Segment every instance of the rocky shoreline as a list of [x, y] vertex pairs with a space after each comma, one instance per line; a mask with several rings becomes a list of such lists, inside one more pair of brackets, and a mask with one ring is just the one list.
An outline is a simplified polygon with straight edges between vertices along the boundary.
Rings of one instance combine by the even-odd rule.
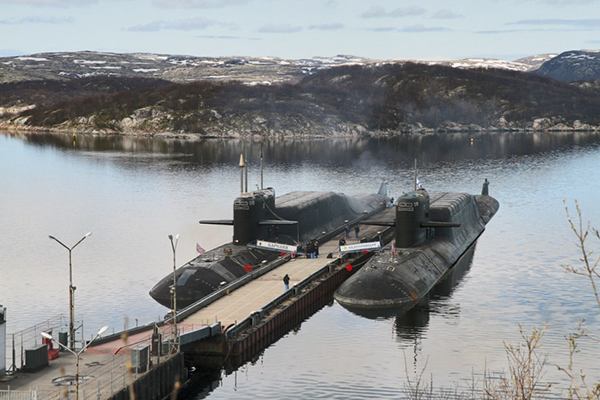
[[326, 138], [385, 137], [407, 135], [423, 135], [469, 133], [499, 133], [512, 132], [516, 133], [563, 132], [600, 132], [600, 127], [581, 123], [577, 121], [569, 124], [559, 118], [543, 118], [537, 119], [527, 124], [503, 123], [498, 126], [488, 127], [450, 123], [434, 128], [423, 126], [419, 124], [403, 124], [394, 130], [371, 130], [364, 126], [355, 124], [333, 123], [327, 125], [314, 123], [308, 125], [289, 126], [280, 129], [269, 127], [259, 123], [251, 127], [238, 127], [222, 125], [207, 127], [204, 133], [184, 132], [177, 132], [168, 129], [162, 130], [148, 129], [149, 124], [144, 122], [145, 129], [139, 129], [127, 124], [125, 129], [100, 129], [80, 124], [69, 123], [56, 127], [46, 127], [30, 126], [24, 123], [23, 118], [18, 118], [19, 124], [12, 120], [0, 120], [0, 130], [10, 132], [47, 133], [71, 135], [114, 136], [157, 138], [167, 138], [188, 140], [209, 139], [226, 139], [299, 138], [322, 139]]

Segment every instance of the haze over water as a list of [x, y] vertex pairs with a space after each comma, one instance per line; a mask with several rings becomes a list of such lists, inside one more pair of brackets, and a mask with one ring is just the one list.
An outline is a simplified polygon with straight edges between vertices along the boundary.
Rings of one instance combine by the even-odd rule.
[[[213, 398], [330, 398], [397, 398], [402, 395], [407, 372], [411, 377], [425, 368], [427, 380], [431, 374], [435, 386], [467, 388], [473, 374], [480, 379], [486, 367], [493, 372], [508, 369], [502, 342], [517, 343], [520, 323], [527, 332], [549, 323], [541, 351], [550, 354], [545, 379], [564, 389], [566, 380], [554, 364], [566, 365], [568, 350], [564, 338], [583, 317], [591, 334], [600, 330], [599, 312], [587, 279], [563, 273], [563, 265], [579, 265], [579, 253], [567, 222], [563, 198], [575, 216], [574, 200], [578, 200], [585, 220], [600, 228], [599, 189], [596, 176], [600, 168], [600, 134], [467, 134], [369, 139], [338, 139], [309, 141], [276, 141], [265, 143], [265, 186], [273, 186], [279, 195], [295, 190], [335, 191], [350, 194], [374, 192], [385, 178], [395, 197], [412, 188], [414, 159], [418, 160], [420, 180], [427, 190], [480, 192], [484, 177], [491, 181], [490, 192], [502, 206], [479, 240], [466, 274], [451, 291], [442, 292], [425, 307], [404, 315], [369, 319], [354, 314], [332, 302], [246, 365], [197, 396]], [[0, 223], [0, 303], [7, 308], [9, 334], [59, 314], [68, 315], [68, 252], [47, 236], [52, 235], [72, 246], [89, 230], [94, 233], [73, 251], [73, 283], [76, 287], [75, 313], [83, 321], [87, 338], [104, 324], [119, 332], [128, 316], [128, 326], [159, 320], [168, 311], [148, 297], [152, 286], [172, 270], [172, 252], [167, 235], [180, 233], [176, 264], [181, 265], [195, 256], [196, 242], [209, 249], [231, 239], [231, 228], [198, 225], [200, 219], [231, 218], [233, 201], [240, 191], [238, 156], [245, 149], [250, 161], [249, 190], [259, 185], [260, 142], [153, 140], [149, 139], [80, 137], [74, 149], [69, 136], [0, 134]], [[598, 347], [584, 341], [576, 362], [587, 371], [589, 381], [600, 379], [597, 361]], [[600, 243], [589, 241], [596, 250]]]

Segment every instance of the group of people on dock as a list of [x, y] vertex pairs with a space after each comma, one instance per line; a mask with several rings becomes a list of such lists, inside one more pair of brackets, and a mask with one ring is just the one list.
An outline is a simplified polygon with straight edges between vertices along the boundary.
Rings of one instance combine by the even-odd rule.
[[[298, 247], [298, 249], [303, 251], [307, 258], [313, 259], [318, 258], [319, 254], [319, 243], [317, 239], [313, 239], [307, 241], [302, 248]], [[346, 222], [345, 231], [345, 237], [350, 239], [350, 234], [351, 230], [348, 221], [344, 221]], [[285, 286], [285, 290], [289, 290], [289, 283], [290, 279], [287, 274], [283, 277], [283, 281]], [[354, 229], [355, 238], [359, 239], [360, 232], [360, 228], [357, 224]], [[339, 245], [341, 246], [346, 244], [346, 240], [342, 237], [339, 241]], [[294, 256], [295, 259], [295, 253]]]
[[307, 258], [309, 258], [313, 259], [318, 258], [319, 252], [319, 244], [317, 239], [312, 239], [314, 240], [310, 240], [305, 244], [304, 249], [304, 253], [306, 254]]
[[[344, 221], [346, 222], [345, 229], [345, 234], [346, 238], [349, 238], [350, 236], [350, 227], [348, 221]], [[359, 224], [354, 227], [355, 238], [359, 238], [360, 230]]]

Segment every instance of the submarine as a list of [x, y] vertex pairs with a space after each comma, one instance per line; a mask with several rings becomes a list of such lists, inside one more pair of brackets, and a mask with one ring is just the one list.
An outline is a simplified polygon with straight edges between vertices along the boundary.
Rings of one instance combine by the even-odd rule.
[[394, 239], [392, 243], [369, 259], [362, 268], [340, 285], [334, 294], [334, 299], [344, 307], [350, 310], [383, 310], [391, 308], [402, 309], [409, 309], [427, 296], [431, 289], [449, 273], [453, 267], [473, 246], [499, 208], [499, 202], [488, 194], [488, 183], [486, 179], [481, 195], [453, 192], [431, 193], [421, 188], [404, 194], [393, 204], [396, 208], [394, 220], [375, 223], [366, 220], [363, 224], [395, 226]]
[[199, 255], [159, 281], [150, 291], [150, 296], [165, 307], [172, 308], [173, 296], [171, 290], [175, 279], [177, 298], [177, 309], [184, 308], [269, 262], [281, 257], [283, 253], [297, 254], [302, 252], [303, 244], [310, 240], [316, 240], [320, 243], [330, 239], [333, 235], [342, 231], [347, 224], [354, 225], [360, 221], [368, 218], [385, 209], [390, 202], [388, 195], [388, 184], [384, 180], [381, 184], [377, 193], [353, 196], [333, 192], [295, 191], [276, 198], [274, 188], [267, 188], [249, 192], [243, 192], [233, 201], [233, 220], [201, 220], [201, 224], [229, 225], [233, 227], [232, 242], [224, 244]]

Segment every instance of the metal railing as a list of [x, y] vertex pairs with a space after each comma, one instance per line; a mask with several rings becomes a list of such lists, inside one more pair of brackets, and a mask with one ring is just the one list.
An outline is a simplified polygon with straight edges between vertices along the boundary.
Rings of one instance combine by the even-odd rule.
[[9, 386], [8, 390], [0, 390], [0, 400], [37, 400], [38, 398], [37, 394], [37, 390], [28, 390], [24, 391], [22, 390], [18, 391], [10, 390]]
[[331, 270], [330, 266], [338, 261], [334, 260], [326, 265], [322, 268], [314, 272], [306, 278], [301, 281], [285, 292], [280, 295], [260, 309], [245, 319], [239, 322], [226, 331], [226, 337], [229, 339], [234, 338], [246, 329], [254, 325], [254, 320], [257, 316], [260, 320], [265, 315], [287, 300], [299, 294], [302, 289], [313, 281]]
[[[108, 355], [94, 360], [95, 367], [90, 367], [86, 370], [86, 374], [79, 377], [78, 398], [82, 400], [91, 400], [108, 399], [123, 389], [128, 387], [139, 378], [150, 371], [160, 363], [169, 361], [173, 354], [163, 354], [158, 358], [154, 356], [149, 358], [151, 365], [141, 366], [142, 370], [138, 371], [135, 367], [128, 371], [127, 366], [131, 359], [131, 354], [121, 354], [117, 355]], [[55, 389], [50, 390], [38, 388], [34, 391], [0, 391], [0, 400], [36, 400], [72, 398], [75, 388], [75, 375], [64, 375], [55, 384]], [[3, 393], [9, 393], [11, 397], [1, 397], [9, 395]], [[32, 397], [27, 397], [30, 392]], [[20, 397], [16, 397], [17, 392]]]
[[44, 331], [49, 332], [56, 331], [67, 330], [68, 326], [66, 318], [62, 315], [59, 315], [18, 332], [6, 335], [6, 357], [7, 373], [13, 373], [22, 368], [25, 362], [24, 356], [26, 350], [37, 346], [42, 343], [42, 336], [39, 334]]
[[[182, 310], [178, 311], [178, 322], [183, 320], [208, 305], [249, 282], [250, 281], [259, 277], [267, 273], [276, 268], [290, 259], [289, 255], [277, 259], [231, 282], [227, 285], [206, 296]], [[171, 318], [164, 321], [166, 322], [170, 322]]]
[[[237, 323], [225, 332], [226, 338], [229, 340], [237, 337], [242, 332], [254, 325], [255, 325], [256, 321], [262, 320], [263, 317], [288, 299], [297, 295], [307, 286], [322, 276], [329, 272], [333, 271], [336, 265], [339, 266], [347, 257], [342, 257], [344, 258], [335, 259], [320, 269], [316, 271], [295, 285], [287, 291], [283, 293], [245, 319]], [[374, 236], [367, 238], [371, 240], [375, 238], [388, 235], [392, 230], [392, 228], [387, 228], [382, 232]], [[359, 260], [364, 258], [364, 256], [359, 256], [354, 259]]]

